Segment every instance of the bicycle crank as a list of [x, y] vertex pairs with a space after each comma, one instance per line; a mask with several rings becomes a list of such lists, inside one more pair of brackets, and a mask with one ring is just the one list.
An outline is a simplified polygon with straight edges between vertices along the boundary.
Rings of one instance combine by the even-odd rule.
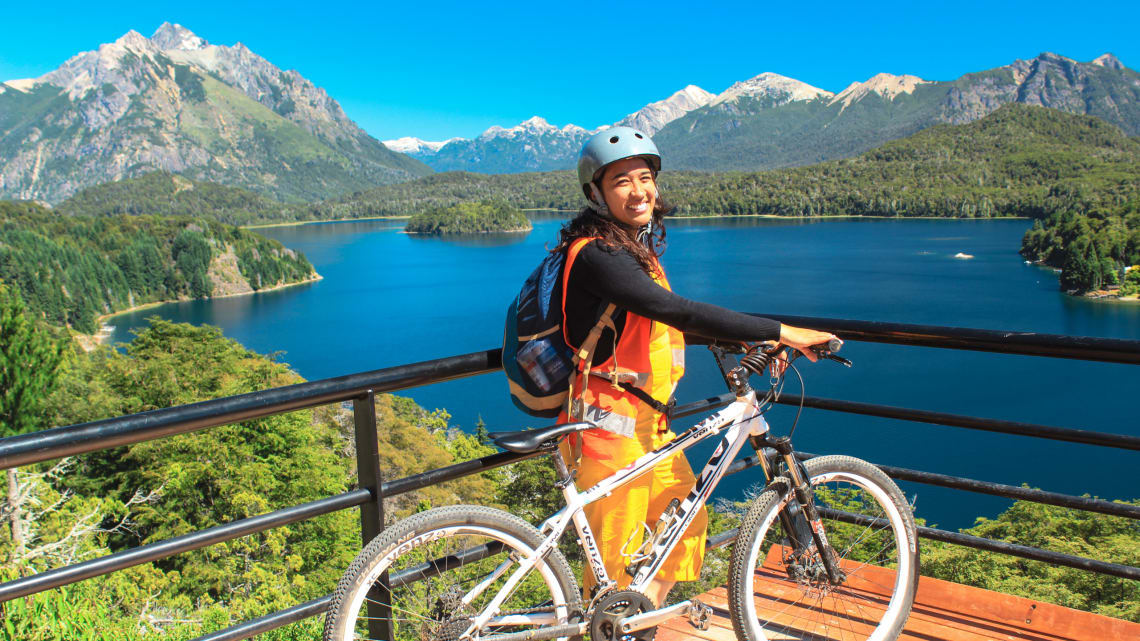
[[598, 604], [590, 621], [591, 641], [651, 641], [656, 634], [656, 626], [631, 632], [623, 632], [622, 627], [624, 620], [637, 614], [654, 610], [652, 602], [644, 595], [636, 591], [622, 590], [604, 596]]

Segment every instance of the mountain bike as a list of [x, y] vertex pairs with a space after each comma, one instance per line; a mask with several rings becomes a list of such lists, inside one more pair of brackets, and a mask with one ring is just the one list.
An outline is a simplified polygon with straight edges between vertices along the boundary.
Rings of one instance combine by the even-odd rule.
[[[766, 483], [744, 514], [733, 545], [728, 578], [728, 615], [740, 641], [772, 641], [788, 639], [892, 640], [900, 634], [912, 607], [919, 574], [919, 546], [910, 506], [896, 484], [872, 464], [846, 456], [796, 457], [789, 436], [773, 437], [763, 415], [780, 393], [798, 352], [778, 346], [710, 345], [734, 401], [589, 489], [580, 492], [557, 444], [568, 435], [594, 427], [587, 422], [490, 435], [497, 446], [516, 453], [549, 453], [565, 506], [536, 528], [516, 515], [487, 507], [464, 505], [438, 508], [415, 514], [388, 528], [365, 547], [345, 573], [334, 594], [324, 629], [325, 640], [535, 641], [545, 639], [578, 639], [588, 633], [593, 641], [649, 641], [664, 620], [683, 615], [697, 628], [707, 628], [713, 609], [696, 598], [658, 608], [645, 595], [645, 589], [746, 442], [754, 449]], [[630, 583], [624, 588], [607, 571], [582, 508], [698, 442], [719, 434], [723, 436], [685, 500], [672, 502], [654, 526], [645, 525], [644, 543], [625, 554]], [[558, 542], [571, 526], [596, 588], [583, 596]], [[749, 385], [749, 375], [773, 371], [762, 396]], [[819, 356], [851, 365], [834, 353], [842, 343], [816, 347]], [[778, 357], [783, 366], [768, 367]]]

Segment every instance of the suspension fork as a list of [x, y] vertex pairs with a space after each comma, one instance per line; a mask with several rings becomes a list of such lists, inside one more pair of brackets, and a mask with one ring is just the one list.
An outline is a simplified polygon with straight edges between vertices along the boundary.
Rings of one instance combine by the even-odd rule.
[[[813, 544], [809, 525], [799, 509], [797, 502], [789, 502], [785, 508], [777, 514], [781, 528], [794, 550], [799, 551], [808, 549]], [[750, 440], [764, 474], [767, 485], [780, 475], [778, 469], [779, 454], [774, 449], [773, 445], [768, 439], [768, 435], [752, 436]]]
[[[781, 526], [796, 552], [805, 551], [814, 543], [829, 580], [835, 586], [846, 578], [827, 539], [806, 472], [799, 460], [795, 458], [790, 438], [765, 436], [752, 438], [752, 444], [756, 451], [766, 477], [769, 482], [776, 477], [775, 460], [777, 456], [783, 459], [795, 501], [789, 501], [778, 514]], [[776, 451], [769, 458], [764, 452], [763, 447], [769, 447]]]

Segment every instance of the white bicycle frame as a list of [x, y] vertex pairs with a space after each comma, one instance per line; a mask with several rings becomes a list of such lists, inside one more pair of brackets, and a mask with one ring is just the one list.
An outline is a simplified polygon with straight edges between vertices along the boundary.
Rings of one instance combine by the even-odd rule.
[[[495, 626], [554, 624], [552, 615], [517, 614], [504, 617], [495, 617], [502, 604], [528, 572], [555, 547], [566, 529], [573, 523], [601, 593], [618, 583], [608, 575], [595, 537], [584, 514], [584, 507], [605, 497], [648, 471], [658, 464], [727, 428], [727, 432], [703, 469], [693, 488], [678, 508], [676, 515], [657, 543], [645, 557], [648, 562], [641, 564], [628, 589], [644, 593], [647, 586], [693, 520], [698, 510], [707, 500], [748, 438], [765, 434], [770, 430], [756, 403], [756, 392], [750, 390], [721, 410], [703, 420], [661, 447], [644, 455], [585, 491], [580, 493], [571, 479], [562, 487], [566, 506], [542, 523], [540, 530], [545, 537], [540, 545], [524, 559], [516, 559], [518, 566], [496, 596], [476, 618], [467, 633], [480, 629], [493, 620]], [[663, 609], [637, 615], [626, 620], [628, 630], [644, 629], [690, 608], [691, 602], [685, 601]], [[490, 578], [469, 592], [464, 599], [468, 603], [489, 583]], [[584, 634], [589, 623], [580, 623], [576, 634]], [[507, 568], [505, 564], [492, 575], [496, 578]]]

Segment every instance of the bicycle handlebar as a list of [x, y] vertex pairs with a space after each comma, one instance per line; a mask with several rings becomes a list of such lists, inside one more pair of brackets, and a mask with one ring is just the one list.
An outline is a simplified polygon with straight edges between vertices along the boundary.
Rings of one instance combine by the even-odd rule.
[[[749, 387], [747, 383], [748, 373], [761, 374], [768, 368], [772, 361], [786, 346], [773, 342], [750, 345], [742, 342], [722, 343], [713, 342], [707, 346], [713, 352], [726, 383], [732, 391], [741, 393]], [[834, 354], [842, 348], [843, 342], [838, 339], [831, 339], [825, 343], [809, 347], [817, 357], [837, 362], [847, 367], [852, 367], [852, 361]], [[785, 359], [789, 363], [802, 354], [798, 350], [787, 348], [791, 352]], [[726, 358], [730, 354], [742, 354], [738, 363], [733, 359]], [[772, 384], [775, 388], [783, 374], [775, 377]]]

